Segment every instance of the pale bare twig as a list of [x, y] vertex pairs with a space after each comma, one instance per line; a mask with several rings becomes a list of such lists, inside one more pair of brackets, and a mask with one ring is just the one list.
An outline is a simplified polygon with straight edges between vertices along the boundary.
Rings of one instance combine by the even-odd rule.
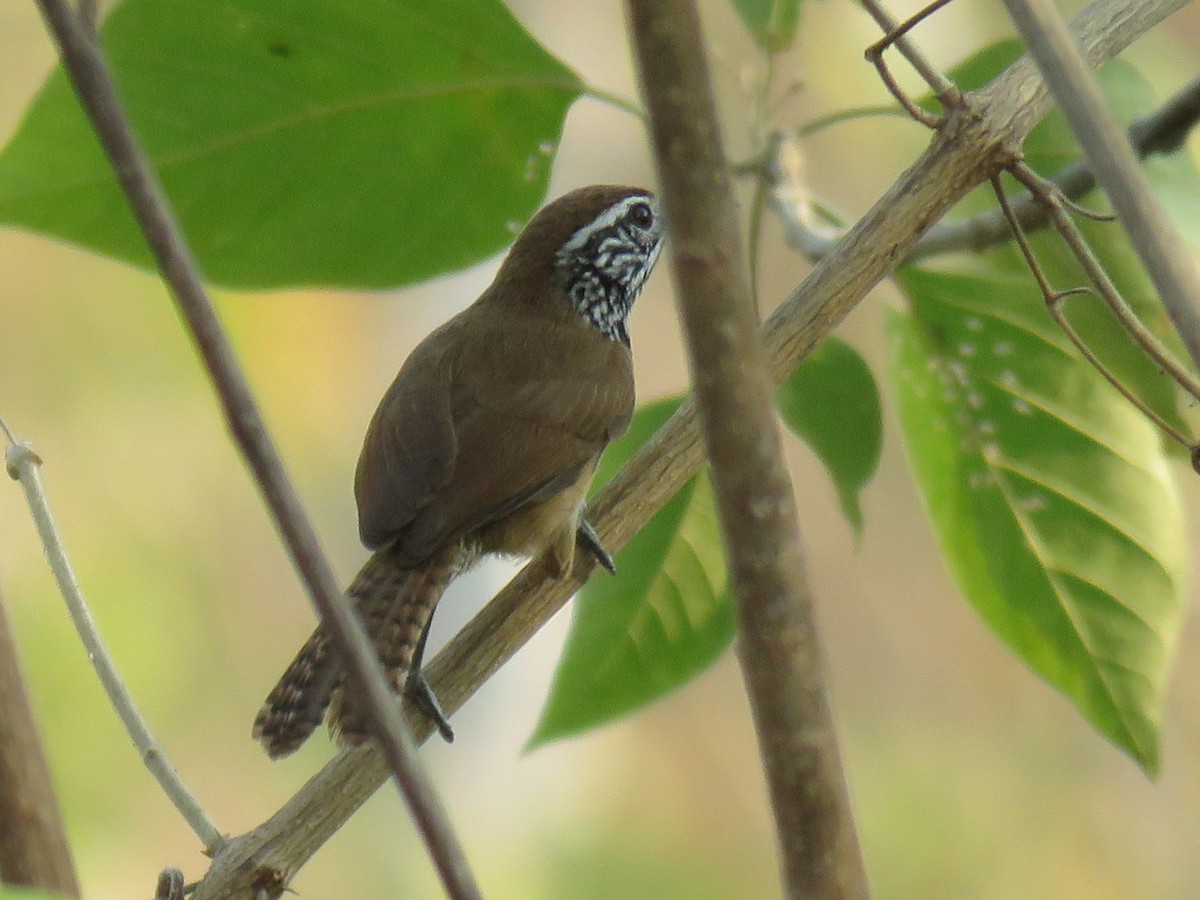
[[209, 856], [218, 852], [226, 839], [182, 780], [151, 732], [135, 703], [101, 637], [69, 560], [50, 509], [40, 474], [41, 461], [27, 443], [17, 441], [1, 420], [0, 426], [7, 440], [5, 457], [8, 474], [22, 485], [33, 520], [54, 576], [90, 662], [142, 760], [203, 845]]
[[479, 891], [430, 779], [417, 757], [416, 747], [401, 718], [384, 673], [363, 628], [340, 589], [294, 487], [267, 432], [247, 382], [200, 279], [198, 268], [151, 168], [132, 134], [100, 48], [66, 0], [37, 0], [61, 53], [64, 67], [115, 170], [133, 212], [204, 361], [237, 446], [251, 468], [291, 556], [328, 631], [344, 655], [350, 686], [366, 699], [377, 737], [446, 889], [453, 898], [477, 898]]

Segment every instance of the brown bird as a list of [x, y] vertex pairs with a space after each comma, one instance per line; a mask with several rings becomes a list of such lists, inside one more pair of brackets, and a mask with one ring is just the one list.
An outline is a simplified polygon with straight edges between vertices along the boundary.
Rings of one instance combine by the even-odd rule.
[[[473, 304], [423, 340], [404, 363], [370, 422], [354, 480], [361, 537], [373, 554], [347, 589], [396, 691], [408, 692], [450, 741], [454, 735], [419, 667], [435, 606], [451, 580], [486, 553], [534, 557], [546, 551], [552, 572], [561, 575], [571, 569], [577, 541], [611, 571], [612, 561], [583, 516], [584, 501], [602, 450], [626, 429], [634, 408], [634, 385], [627, 316], [662, 248], [663, 228], [657, 200], [643, 189], [594, 185], [568, 194], [544, 207], [521, 232], [492, 283]], [[369, 734], [365, 710], [346, 686], [341, 661], [325, 630], [319, 626], [269, 695], [255, 720], [253, 734], [273, 759], [291, 753], [308, 738], [328, 712], [329, 727], [342, 744], [360, 744]]]

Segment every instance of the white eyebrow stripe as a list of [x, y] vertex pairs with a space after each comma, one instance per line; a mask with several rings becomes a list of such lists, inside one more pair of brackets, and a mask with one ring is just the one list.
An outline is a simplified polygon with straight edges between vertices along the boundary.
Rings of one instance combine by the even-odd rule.
[[622, 218], [627, 215], [633, 206], [644, 203], [650, 206], [656, 221], [660, 218], [657, 199], [646, 195], [632, 195], [611, 206], [595, 219], [575, 232], [561, 247], [560, 253], [568, 253], [584, 246], [596, 232], [611, 228]]

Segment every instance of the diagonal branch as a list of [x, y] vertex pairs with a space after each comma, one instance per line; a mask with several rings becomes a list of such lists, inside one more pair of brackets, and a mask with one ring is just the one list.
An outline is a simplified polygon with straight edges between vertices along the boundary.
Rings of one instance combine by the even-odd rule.
[[[953, 115], [923, 154], [767, 320], [762, 333], [772, 379], [781, 381], [910, 251], [924, 231], [1007, 160], [1048, 108], [1048, 98], [1030, 61], [1022, 59], [986, 88], [967, 97], [966, 111]], [[383, 782], [387, 772], [376, 751], [360, 748], [339, 753], [272, 817], [252, 831], [229, 842], [195, 892], [195, 900], [250, 896], [256, 875], [271, 868], [290, 874], [299, 869]], [[433, 660], [426, 674], [449, 713], [456, 710], [568, 601], [591, 569], [582, 564], [561, 581], [546, 581], [533, 563], [516, 576]], [[622, 546], [702, 465], [703, 455], [694, 403], [688, 401], [591, 504], [589, 517], [606, 546], [614, 550]], [[1075, 16], [1073, 27], [1094, 66], [1108, 60], [1184, 4], [1187, 0], [1098, 0]], [[407, 719], [420, 740], [429, 733], [418, 715]]]
[[[133, 212], [202, 357], [219, 398], [234, 440], [250, 467], [322, 621], [345, 656], [351, 685], [365, 699], [381, 746], [448, 893], [454, 898], [474, 898], [480, 895], [445, 812], [417, 756], [415, 745], [396, 709], [386, 678], [363, 628], [344, 597], [265, 426], [251, 392], [200, 278], [199, 271], [155, 176], [136, 141], [121, 106], [99, 44], [66, 0], [37, 0], [60, 50], [66, 71], [129, 200]], [[272, 893], [284, 886], [271, 883]]]

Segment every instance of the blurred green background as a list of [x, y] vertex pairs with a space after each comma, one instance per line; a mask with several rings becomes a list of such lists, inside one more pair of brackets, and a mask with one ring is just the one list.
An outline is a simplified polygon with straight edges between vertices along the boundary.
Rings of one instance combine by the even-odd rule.
[[[0, 415], [43, 456], [48, 490], [74, 563], [105, 637], [152, 726], [220, 828], [242, 832], [272, 813], [332, 752], [323, 736], [288, 761], [271, 764], [249, 738], [250, 723], [263, 697], [314, 621], [162, 288], [153, 277], [26, 234], [0, 230]], [[889, 419], [882, 470], [865, 494], [866, 534], [857, 546], [823, 471], [803, 447], [789, 447], [846, 765], [873, 886], [881, 900], [917, 898], [1193, 898], [1200, 878], [1200, 627], [1189, 621], [1165, 712], [1162, 776], [1153, 784], [997, 643], [953, 590], [935, 549]], [[779, 896], [770, 817], [739, 674], [731, 656], [684, 691], [604, 731], [521, 755], [545, 695], [567, 621], [562, 614], [462, 710], [453, 747], [432, 743], [424, 751], [488, 896], [503, 898], [769, 898]], [[286, 293], [218, 296], [220, 310], [336, 568], [347, 579], [361, 561], [349, 482], [366, 422], [404, 355], [426, 332], [472, 299], [495, 271], [495, 262], [395, 294]], [[196, 841], [142, 768], [101, 693], [55, 591], [17, 485], [0, 492], [0, 572], [87, 898], [149, 898], [159, 869], [179, 865], [191, 881], [206, 869]], [[301, 873], [293, 886], [306, 898], [437, 897], [439, 888], [393, 788], [380, 792]], [[860, 50], [877, 36], [866, 16], [845, 0], [806, 4], [797, 46], [781, 63], [805, 82], [780, 121], [796, 124], [837, 109], [886, 100]], [[840, 126], [805, 142], [810, 184], [851, 215], [861, 213], [924, 146], [928, 136], [916, 125], [885, 119]], [[517, 0], [509, 4], [537, 39], [598, 87], [634, 96], [620, 5]], [[640, 123], [624, 113], [584, 98], [571, 110], [550, 193], [592, 182], [653, 180]], [[0, 141], [5, 141], [55, 58], [33, 4], [0, 3]], [[640, 397], [646, 401], [684, 389], [687, 376], [665, 269], [653, 278], [632, 319]], [[749, 39], [733, 12], [718, 1], [703, 6], [734, 156], [749, 152], [746, 89], [758, 72]], [[936, 63], [946, 66], [1010, 31], [999, 4], [959, 0], [916, 33]], [[1200, 11], [1194, 4], [1127, 53], [1164, 96], [1195, 74]], [[432, 639], [438, 645], [506, 579], [512, 568], [497, 562], [460, 581], [442, 605]], [[764, 240], [762, 303], [770, 307], [808, 271], [769, 223]], [[881, 311], [893, 295], [883, 287], [841, 329], [872, 360], [882, 357]], [[1190, 509], [1200, 497], [1193, 478], [1179, 470]], [[898, 17], [918, 5], [894, 3]]]

